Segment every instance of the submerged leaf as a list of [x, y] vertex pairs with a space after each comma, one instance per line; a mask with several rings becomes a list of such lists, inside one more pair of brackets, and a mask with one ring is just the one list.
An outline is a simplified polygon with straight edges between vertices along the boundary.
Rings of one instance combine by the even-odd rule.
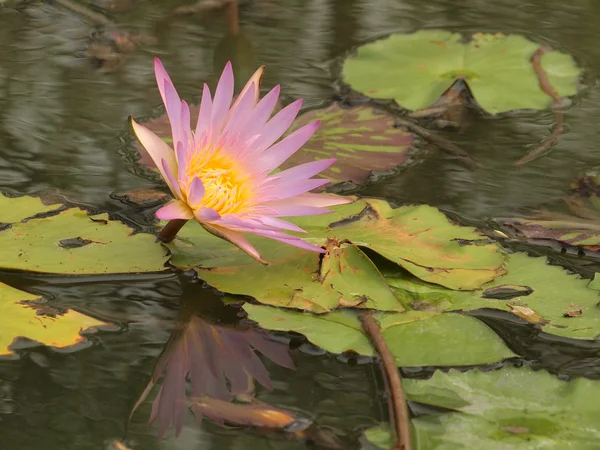
[[[539, 88], [539, 81], [529, 61], [539, 45], [517, 35], [489, 34], [479, 33], [472, 35], [469, 42], [463, 43], [461, 34], [440, 30], [422, 30], [412, 34], [394, 34], [386, 38], [358, 47], [357, 57], [346, 59], [343, 71], [344, 80], [354, 89], [370, 97], [381, 99], [393, 98], [399, 105], [407, 109], [416, 110], [429, 107], [458, 79], [464, 79], [480, 107], [492, 114], [518, 109], [544, 109], [550, 106], [551, 98]], [[571, 96], [577, 93], [580, 70], [575, 64], [571, 56], [553, 50], [542, 57], [542, 65], [551, 84], [561, 96]]]
[[[33, 218], [23, 222], [14, 223], [8, 228], [0, 231], [0, 245], [2, 249], [0, 256], [0, 268], [36, 272], [64, 274], [97, 274], [143, 272], [156, 272], [164, 270], [164, 264], [168, 258], [163, 248], [156, 243], [153, 235], [139, 233], [134, 235], [132, 230], [121, 222], [110, 220], [107, 214], [89, 216], [85, 211], [72, 207], [49, 217]], [[39, 212], [45, 212], [49, 209], [36, 200], [7, 199], [0, 196], [1, 201], [7, 204], [7, 209], [13, 209], [11, 217], [26, 217]], [[31, 206], [33, 203], [40, 207], [37, 211]], [[52, 205], [53, 210], [61, 205]]]
[[21, 291], [0, 282], [0, 356], [12, 355], [12, 347], [16, 338], [26, 338], [33, 342], [51, 347], [63, 349], [75, 346], [86, 339], [79, 332], [92, 328], [104, 326], [108, 324], [84, 315], [72, 310], [55, 308], [42, 302], [39, 297]]
[[[413, 420], [415, 447], [424, 450], [476, 448], [497, 450], [506, 449], [557, 449], [589, 450], [597, 448], [600, 437], [600, 428], [597, 418], [600, 399], [600, 382], [581, 378], [570, 381], [562, 381], [546, 372], [535, 372], [529, 368], [504, 367], [503, 369], [484, 372], [477, 370], [461, 372], [452, 369], [448, 372], [436, 371], [430, 380], [405, 379], [403, 385], [409, 399], [439, 407], [454, 409], [456, 412], [443, 413], [421, 416]], [[383, 426], [366, 431], [366, 437], [381, 448], [389, 450], [391, 441], [388, 428]]]
[[349, 181], [358, 184], [364, 182], [373, 170], [390, 170], [407, 161], [414, 138], [411, 133], [402, 128], [394, 126], [395, 118], [387, 113], [377, 112], [372, 106], [359, 106], [351, 108], [342, 108], [335, 103], [328, 108], [310, 111], [298, 117], [290, 131], [297, 129], [316, 120], [320, 121], [319, 128], [309, 141], [285, 163], [284, 168], [316, 160], [335, 157], [337, 162], [318, 176], [336, 182]]

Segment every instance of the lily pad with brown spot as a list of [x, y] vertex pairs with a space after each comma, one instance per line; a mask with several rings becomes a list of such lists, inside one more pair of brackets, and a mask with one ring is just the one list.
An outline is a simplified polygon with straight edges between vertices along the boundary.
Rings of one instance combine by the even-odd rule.
[[[309, 217], [297, 217], [289, 220], [308, 232], [302, 237], [317, 246], [325, 246], [330, 238], [356, 246], [361, 252], [346, 246], [339, 258], [348, 258], [372, 280], [378, 279], [379, 273], [362, 254], [362, 249], [370, 249], [422, 279], [454, 289], [475, 289], [503, 273], [504, 254], [497, 244], [488, 242], [473, 228], [454, 225], [437, 209], [424, 205], [393, 208], [385, 201], [373, 199], [360, 199], [351, 204], [334, 207], [332, 214]], [[188, 268], [196, 266], [200, 277], [213, 286], [227, 293], [251, 295], [261, 302], [272, 304], [275, 295], [277, 304], [314, 311], [317, 303], [326, 312], [339, 302], [319, 300], [321, 288], [315, 291], [321, 263], [319, 255], [287, 246], [275, 241], [257, 237], [249, 237], [264, 259], [272, 264], [265, 268], [234, 247], [209, 235], [198, 224], [190, 223], [182, 229], [175, 241], [169, 245], [173, 255], [171, 263], [177, 267]], [[342, 294], [343, 304], [355, 304], [361, 295], [384, 302], [383, 296], [351, 289], [355, 294]], [[349, 289], [350, 283], [338, 279], [335, 284]], [[322, 263], [327, 264], [327, 256]]]
[[[0, 269], [18, 270], [32, 272], [60, 274], [96, 274], [154, 272], [165, 270], [164, 265], [168, 258], [167, 252], [156, 240], [154, 235], [138, 233], [121, 222], [109, 219], [107, 213], [91, 216], [85, 211], [78, 208], [64, 209], [54, 214], [43, 217], [36, 217], [35, 212], [45, 213], [50, 209], [59, 209], [62, 205], [45, 206], [39, 200], [25, 197], [14, 199], [0, 197], [0, 201], [4, 202], [11, 218], [33, 217], [25, 221], [12, 223], [9, 227], [0, 231]], [[32, 208], [32, 203], [38, 207]]]
[[[600, 334], [600, 296], [593, 284], [577, 275], [570, 274], [561, 267], [549, 265], [546, 257], [531, 257], [523, 253], [509, 254], [506, 266], [506, 274], [483, 286], [481, 290], [470, 292], [460, 292], [442, 288], [413, 278], [407, 275], [393, 275], [385, 277], [407, 307], [415, 309], [415, 303], [420, 310], [439, 311], [469, 311], [486, 308], [508, 311], [529, 322], [539, 325], [541, 330], [547, 333], [564, 337], [579, 339], [597, 339]], [[487, 298], [486, 294], [497, 288], [506, 289], [506, 286], [513, 286], [512, 292], [517, 292], [520, 288], [524, 294], [506, 299]]]

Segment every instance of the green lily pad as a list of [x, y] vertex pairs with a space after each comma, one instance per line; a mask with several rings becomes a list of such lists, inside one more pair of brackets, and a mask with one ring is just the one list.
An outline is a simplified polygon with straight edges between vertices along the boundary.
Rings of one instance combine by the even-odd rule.
[[465, 311], [483, 308], [493, 308], [509, 311], [528, 321], [539, 325], [544, 332], [560, 336], [579, 339], [596, 339], [600, 333], [600, 297], [597, 291], [588, 288], [589, 281], [568, 273], [560, 267], [548, 265], [546, 257], [530, 257], [523, 253], [509, 254], [506, 274], [483, 286], [480, 290], [473, 292], [460, 292], [425, 283], [409, 275], [399, 276], [388, 276], [387, 280], [407, 307], [425, 311]]
[[0, 356], [13, 355], [13, 347], [16, 338], [26, 338], [36, 343], [59, 349], [72, 348], [86, 339], [79, 332], [88, 329], [110, 325], [72, 310], [58, 309], [46, 304], [38, 297], [0, 283]]
[[55, 210], [63, 206], [59, 204], [45, 205], [39, 198], [27, 196], [15, 197], [9, 197], [0, 194], [0, 223], [11, 223], [18, 222], [33, 216]]
[[[581, 378], [571, 381], [562, 381], [546, 372], [535, 372], [529, 368], [506, 367], [500, 370], [485, 372], [474, 370], [463, 372], [452, 370], [447, 372], [436, 371], [430, 380], [403, 380], [403, 385], [410, 400], [452, 409], [457, 412], [434, 414], [413, 419], [414, 434], [413, 439], [415, 448], [425, 450], [477, 448], [494, 450], [515, 449], [597, 449], [600, 436], [600, 426], [597, 418], [600, 399], [600, 382]], [[392, 439], [385, 427], [376, 427], [365, 432], [366, 437], [381, 448], [387, 449], [391, 448]], [[462, 400], [462, 405], [456, 403], [457, 398]]]
[[389, 114], [377, 111], [372, 107], [366, 105], [346, 109], [334, 104], [327, 108], [310, 111], [298, 117], [291, 128], [290, 132], [316, 120], [321, 122], [317, 131], [309, 141], [285, 163], [284, 168], [290, 167], [311, 161], [335, 157], [337, 162], [319, 175], [334, 182], [348, 181], [359, 184], [365, 181], [373, 170], [390, 170], [407, 161], [414, 138], [412, 134], [405, 129], [394, 126], [395, 118]]
[[[399, 366], [455, 366], [494, 363], [514, 355], [494, 332], [480, 321], [471, 317], [458, 314], [443, 314], [413, 311], [404, 313], [384, 313], [377, 316], [385, 341], [394, 355]], [[314, 344], [333, 353], [339, 353], [351, 350], [363, 355], [373, 355], [373, 350], [367, 336], [363, 333], [361, 324], [356, 313], [348, 310], [336, 311], [323, 315], [316, 315], [245, 303], [244, 308], [249, 318], [255, 321], [263, 328], [280, 331], [293, 331], [304, 335]]]
[[593, 279], [589, 284], [588, 287], [591, 289], [600, 290], [600, 275], [597, 273], [596, 273]]
[[[361, 248], [368, 248], [405, 268], [419, 278], [454, 289], [474, 289], [504, 273], [502, 252], [496, 244], [481, 242], [482, 238], [473, 228], [454, 225], [437, 209], [427, 206], [406, 206], [394, 209], [385, 201], [370, 199], [360, 199], [351, 204], [334, 207], [334, 213], [313, 217], [298, 217], [289, 220], [307, 231], [304, 239], [322, 247], [330, 237], [339, 241], [347, 240]], [[173, 255], [171, 263], [177, 267], [187, 268], [200, 265], [198, 269], [199, 276], [214, 287], [228, 293], [251, 295], [261, 302], [273, 304], [268, 298], [274, 290], [282, 291], [284, 283], [291, 289], [305, 289], [311, 273], [317, 273], [319, 269], [319, 257], [298, 249], [287, 247], [278, 242], [261, 238], [249, 237], [266, 261], [273, 262], [271, 266], [264, 268], [236, 248], [225, 243], [219, 242], [195, 223], [184, 227], [177, 238], [169, 247]], [[284, 299], [278, 299], [280, 305]]]
[[[465, 43], [460, 34], [441, 30], [422, 30], [412, 34], [394, 34], [386, 38], [359, 47], [356, 57], [347, 59], [344, 64], [343, 79], [354, 89], [370, 97], [382, 99], [393, 99], [402, 107], [412, 110], [428, 108], [458, 79], [464, 79], [480, 107], [492, 114], [518, 109], [544, 109], [550, 106], [551, 98], [541, 90], [530, 60], [539, 45], [517, 35], [490, 34], [478, 33], [471, 36], [471, 40]], [[577, 93], [580, 70], [569, 55], [554, 50], [542, 55], [541, 62], [551, 84], [560, 96], [571, 96]]]
[[[107, 213], [90, 217], [85, 211], [76, 208], [71, 208], [49, 217], [33, 218], [25, 222], [14, 223], [8, 228], [0, 231], [0, 268], [5, 269], [58, 274], [93, 274], [155, 272], [165, 270], [164, 265], [168, 258], [164, 249], [155, 242], [155, 236], [141, 233], [133, 234], [133, 230], [121, 222], [109, 220]], [[12, 217], [30, 216], [34, 211], [29, 202], [24, 202], [21, 197], [14, 202], [8, 201], [8, 208], [13, 208]], [[48, 207], [40, 204], [40, 212], [46, 212]], [[26, 205], [20, 215], [17, 211], [22, 205]]]

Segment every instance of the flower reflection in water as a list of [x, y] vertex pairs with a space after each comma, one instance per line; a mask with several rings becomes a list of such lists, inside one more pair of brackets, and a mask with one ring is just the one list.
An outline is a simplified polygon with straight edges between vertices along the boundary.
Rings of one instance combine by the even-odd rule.
[[[263, 387], [271, 389], [272, 385], [268, 372], [256, 352], [258, 351], [278, 365], [292, 369], [294, 365], [286, 344], [275, 342], [263, 330], [251, 328], [237, 328], [210, 323], [199, 315], [193, 306], [200, 305], [205, 309], [208, 302], [195, 300], [182, 305], [179, 326], [172, 334], [157, 362], [152, 378], [134, 409], [142, 402], [164, 373], [163, 381], [153, 402], [150, 423], [159, 422], [159, 436], [163, 436], [168, 429], [173, 427], [177, 436], [182, 428], [186, 409], [190, 404], [199, 424], [205, 415], [220, 423], [227, 421], [227, 415], [237, 416], [239, 424], [256, 425], [254, 420], [239, 418], [240, 409], [227, 408], [238, 395], [252, 392], [253, 380], [258, 381]], [[281, 425], [287, 416], [293, 423], [293, 417], [273, 408], [261, 411], [249, 405], [246, 413], [273, 419]]]

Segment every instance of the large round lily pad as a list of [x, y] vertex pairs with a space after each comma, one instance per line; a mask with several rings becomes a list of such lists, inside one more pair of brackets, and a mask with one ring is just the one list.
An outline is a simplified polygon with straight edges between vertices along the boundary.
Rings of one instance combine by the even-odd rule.
[[[154, 272], [163, 270], [168, 256], [164, 248], [156, 242], [155, 236], [142, 233], [134, 234], [133, 230], [121, 222], [109, 220], [107, 213], [90, 217], [85, 211], [72, 207], [49, 217], [35, 218], [15, 223], [0, 232], [0, 269], [7, 269], [60, 274], [93, 274]], [[11, 211], [9, 217], [18, 219], [47, 211], [49, 207], [43, 205], [36, 199], [4, 199], [3, 201]], [[31, 204], [37, 204], [38, 208], [32, 208]]]
[[[338, 306], [361, 306], [378, 309], [399, 311], [403, 309], [383, 281], [378, 270], [360, 249], [369, 248], [421, 278], [455, 289], [474, 289], [503, 273], [503, 254], [497, 245], [479, 242], [482, 238], [473, 228], [454, 225], [437, 209], [427, 206], [409, 206], [393, 209], [384, 200], [362, 199], [351, 204], [335, 207], [332, 214], [313, 217], [302, 217], [290, 219], [307, 231], [306, 240], [321, 246], [337, 241], [322, 260], [318, 254], [283, 245], [278, 242], [258, 237], [249, 237], [270, 265], [264, 268], [238, 249], [210, 235], [195, 223], [190, 223], [183, 228], [178, 237], [169, 247], [173, 253], [171, 264], [183, 268], [196, 267], [200, 278], [221, 291], [232, 294], [249, 295], [266, 304], [310, 310], [314, 312], [326, 312]], [[347, 239], [352, 245], [338, 244]]]
[[[413, 420], [415, 448], [426, 450], [473, 448], [491, 450], [518, 449], [558, 449], [590, 450], [598, 448], [600, 433], [598, 418], [598, 405], [600, 401], [600, 382], [580, 378], [572, 381], [562, 381], [544, 371], [535, 372], [528, 368], [506, 367], [500, 370], [485, 372], [474, 370], [463, 372], [452, 370], [448, 372], [436, 371], [430, 380], [404, 380], [403, 385], [410, 400], [455, 410], [456, 412], [443, 413], [421, 416]], [[392, 437], [384, 427], [366, 431], [367, 438], [380, 447], [386, 449], [392, 448]]]
[[522, 318], [541, 327], [544, 332], [565, 337], [581, 339], [596, 339], [600, 334], [600, 297], [598, 291], [588, 288], [589, 281], [568, 273], [560, 267], [548, 265], [546, 257], [530, 257], [523, 253], [514, 253], [509, 256], [506, 274], [483, 286], [480, 290], [472, 292], [460, 292], [425, 283], [409, 275], [398, 275], [386, 277], [388, 281], [396, 290], [397, 296], [403, 299], [407, 307], [425, 311], [465, 311], [483, 308], [493, 308], [509, 311]]
[[36, 343], [62, 349], [72, 347], [84, 341], [84, 337], [79, 333], [83, 330], [108, 325], [105, 323], [71, 310], [65, 310], [54, 308], [41, 302], [41, 298], [0, 283], [0, 356], [12, 355], [12, 347], [17, 337], [26, 338]]
[[[412, 110], [428, 108], [459, 78], [465, 80], [478, 104], [486, 111], [493, 114], [518, 109], [544, 109], [550, 106], [552, 99], [541, 90], [530, 60], [539, 45], [517, 35], [490, 34], [476, 33], [466, 43], [460, 34], [441, 30], [422, 30], [412, 34], [394, 34], [386, 38], [359, 47], [357, 55], [346, 60], [343, 69], [343, 79], [354, 89], [370, 97], [381, 99], [393, 99], [402, 107]], [[552, 51], [543, 55], [541, 62], [551, 84], [560, 96], [571, 96], [577, 93], [580, 70], [569, 55], [556, 51]]]
[[[494, 363], [514, 355], [494, 332], [480, 321], [471, 317], [457, 314], [441, 314], [433, 312], [413, 312], [402, 313], [386, 313], [376, 316], [385, 341], [396, 358], [397, 366], [455, 366]], [[367, 336], [363, 333], [361, 324], [355, 311], [336, 311], [323, 315], [314, 315], [309, 313], [285, 310], [264, 306], [245, 304], [244, 309], [252, 320], [256, 321], [263, 328], [280, 331], [293, 331], [304, 335], [314, 344], [333, 353], [340, 353], [351, 350], [363, 355], [374, 355], [372, 347]]]
[[291, 128], [290, 132], [316, 120], [321, 122], [317, 131], [309, 141], [285, 163], [284, 168], [316, 160], [335, 157], [337, 162], [319, 175], [334, 182], [348, 181], [359, 184], [366, 180], [370, 173], [375, 170], [390, 170], [407, 161], [414, 138], [407, 130], [394, 126], [395, 118], [387, 113], [377, 112], [372, 106], [359, 106], [345, 109], [333, 103], [329, 108], [310, 111], [298, 117]]

